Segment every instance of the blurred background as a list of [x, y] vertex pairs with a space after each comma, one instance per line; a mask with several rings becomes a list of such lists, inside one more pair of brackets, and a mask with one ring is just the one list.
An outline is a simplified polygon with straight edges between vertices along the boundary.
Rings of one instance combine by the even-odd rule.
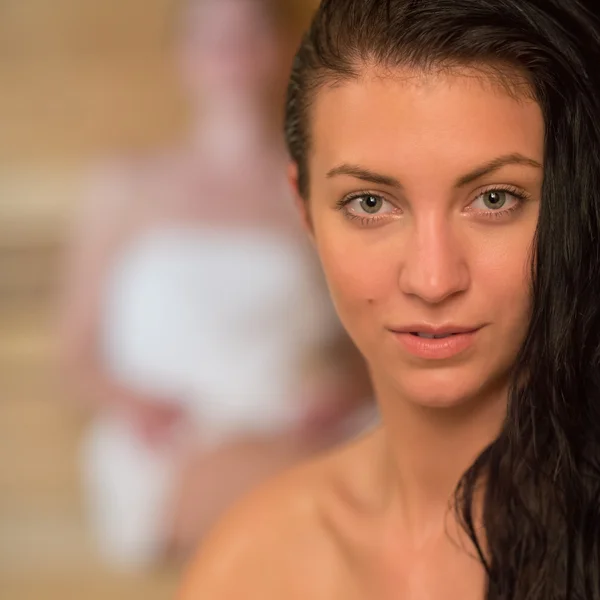
[[[171, 48], [180, 2], [173, 0], [0, 0], [0, 598], [11, 600], [67, 598], [149, 600], [172, 597], [178, 581], [179, 566], [159, 565], [142, 571], [113, 569], [102, 560], [92, 539], [83, 500], [80, 463], [80, 445], [91, 416], [80, 409], [59, 365], [57, 327], [65, 258], [72, 223], [86, 189], [89, 166], [115, 156], [133, 156], [171, 145], [187, 130], [189, 112], [174, 64]], [[286, 34], [291, 51], [315, 4], [312, 0], [281, 0], [289, 28]]]

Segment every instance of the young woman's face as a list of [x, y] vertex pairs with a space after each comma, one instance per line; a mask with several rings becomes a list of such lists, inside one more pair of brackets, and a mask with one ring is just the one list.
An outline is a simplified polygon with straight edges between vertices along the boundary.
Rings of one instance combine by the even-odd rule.
[[503, 389], [527, 330], [530, 313], [530, 270], [532, 244], [537, 224], [543, 175], [544, 127], [540, 106], [525, 97], [518, 98], [479, 73], [430, 75], [399, 71], [396, 77], [377, 73], [319, 91], [312, 109], [312, 147], [309, 159], [310, 197], [307, 206], [316, 243], [336, 307], [347, 330], [368, 361], [378, 391], [389, 389], [424, 406], [449, 406], [494, 389]]

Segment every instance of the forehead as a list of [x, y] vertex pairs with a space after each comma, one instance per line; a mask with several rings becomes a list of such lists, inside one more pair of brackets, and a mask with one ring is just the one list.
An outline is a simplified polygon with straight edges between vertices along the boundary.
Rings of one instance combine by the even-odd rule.
[[397, 171], [398, 165], [413, 166], [444, 164], [451, 170], [463, 170], [466, 164], [477, 164], [502, 154], [518, 152], [540, 159], [543, 155], [543, 120], [540, 108], [529, 93], [518, 95], [509, 91], [507, 87], [479, 72], [439, 73], [428, 74], [407, 70], [390, 73], [366, 72], [359, 78], [324, 87], [318, 93], [312, 108], [312, 144], [310, 162], [312, 172], [317, 176], [339, 163], [351, 163]]

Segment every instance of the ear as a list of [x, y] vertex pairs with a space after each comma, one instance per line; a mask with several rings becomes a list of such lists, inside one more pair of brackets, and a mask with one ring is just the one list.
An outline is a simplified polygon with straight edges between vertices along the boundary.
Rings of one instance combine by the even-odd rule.
[[300, 193], [299, 188], [298, 166], [293, 160], [288, 164], [287, 173], [288, 180], [294, 197], [294, 202], [300, 215], [303, 226], [310, 238], [313, 239], [314, 233], [308, 200], [303, 198]]

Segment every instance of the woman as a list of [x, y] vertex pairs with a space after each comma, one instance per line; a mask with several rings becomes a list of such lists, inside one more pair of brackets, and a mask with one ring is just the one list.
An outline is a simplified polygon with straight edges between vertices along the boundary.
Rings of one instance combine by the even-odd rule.
[[[336, 351], [340, 330], [303, 239], [285, 177], [286, 154], [271, 109], [280, 66], [281, 43], [270, 3], [262, 0], [191, 0], [182, 7], [178, 67], [190, 98], [191, 134], [184, 144], [154, 156], [125, 161], [96, 177], [76, 230], [67, 277], [63, 335], [72, 373], [98, 413], [84, 444], [84, 471], [91, 518], [104, 556], [119, 566], [143, 566], [170, 552], [192, 548], [216, 515], [241, 491], [265, 476], [347, 435], [346, 418], [354, 409], [341, 392], [353, 356]], [[318, 356], [328, 358], [324, 368], [317, 363]], [[270, 374], [276, 363], [277, 378]]]
[[286, 130], [300, 206], [321, 258], [338, 313], [368, 363], [382, 417], [382, 425], [363, 438], [266, 486], [236, 508], [204, 545], [182, 598], [243, 598], [402, 599], [422, 598], [534, 600], [600, 598], [600, 419], [600, 211], [596, 191], [600, 185], [600, 24], [598, 4], [579, 0], [324, 0], [296, 57], [289, 89]]

